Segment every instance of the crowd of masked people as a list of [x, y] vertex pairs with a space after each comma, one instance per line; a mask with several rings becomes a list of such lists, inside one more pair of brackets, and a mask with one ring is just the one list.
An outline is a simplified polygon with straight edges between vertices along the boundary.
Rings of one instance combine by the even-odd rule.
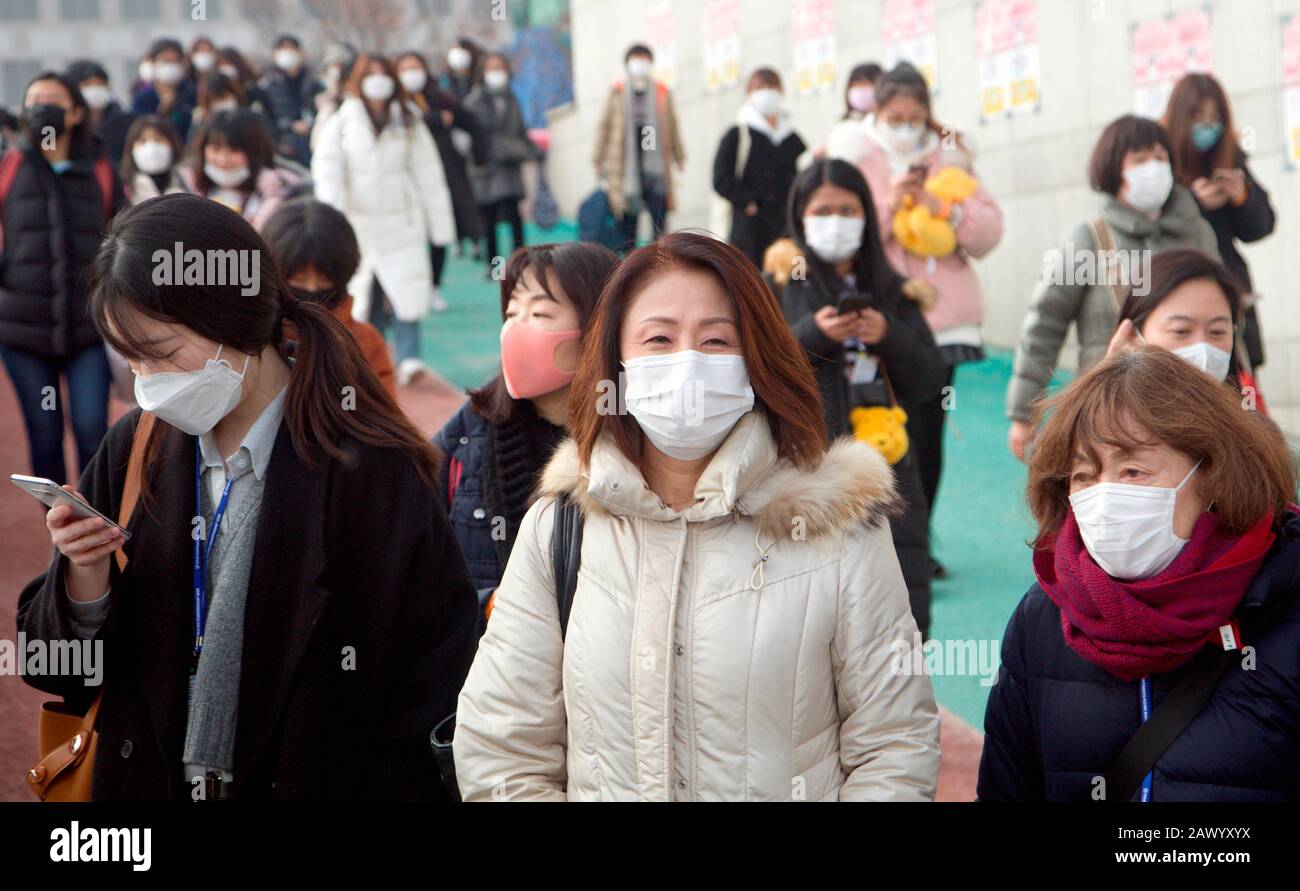
[[[938, 485], [944, 419], [956, 366], [984, 358], [977, 262], [1001, 240], [1001, 211], [975, 172], [973, 142], [935, 121], [925, 80], [912, 66], [854, 68], [843, 117], [811, 151], [790, 128], [776, 71], [754, 71], [738, 121], [722, 135], [712, 176], [728, 239], [664, 230], [683, 156], [670, 91], [654, 79], [652, 51], [635, 45], [600, 117], [594, 162], [625, 255], [588, 242], [521, 246], [514, 175], [530, 155], [504, 58], [458, 42], [438, 88], [422, 56], [328, 58], [320, 88], [305, 73], [299, 44], [277, 40], [271, 76], [238, 79], [237, 110], [189, 100], [191, 79], [234, 63], [210, 46], [155, 45], [118, 171], [95, 139], [94, 78], [43, 73], [27, 89], [21, 162], [5, 200], [0, 343], [29, 428], [34, 472], [62, 483], [62, 414], [40, 417], [40, 387], [65, 375], [83, 473], [75, 492], [126, 530], [59, 505], [46, 514], [53, 560], [19, 595], [18, 625], [30, 641], [103, 640], [105, 682], [27, 674], [26, 680], [97, 716], [93, 797], [123, 799], [932, 800], [939, 780], [939, 718], [929, 678], [901, 651], [930, 635], [929, 515]], [[1178, 85], [1165, 123], [1124, 116], [1104, 129], [1087, 170], [1101, 209], [1072, 235], [1075, 248], [1152, 250], [1148, 288], [1039, 282], [1008, 392], [1012, 448], [1030, 465], [1026, 496], [1037, 530], [1024, 562], [1036, 579], [1010, 618], [986, 717], [978, 796], [987, 800], [1298, 800], [1300, 750], [1300, 528], [1295, 457], [1254, 390], [1249, 280], [1232, 242], [1264, 237], [1274, 224], [1267, 196], [1246, 170], [1223, 91], [1201, 74]], [[471, 210], [479, 225], [511, 222], [517, 238], [500, 280], [500, 367], [429, 442], [394, 399], [423, 314], [438, 305], [435, 275]], [[154, 256], [184, 248], [258, 258], [260, 284], [158, 280]], [[136, 409], [104, 433], [105, 342], [128, 370]], [[1081, 339], [1080, 374], [1049, 398], [1047, 388], [1070, 321]], [[454, 156], [463, 159], [474, 200], [462, 207], [451, 184]], [[504, 134], [485, 159], [474, 140], [483, 128]], [[650, 215], [651, 242], [632, 245], [642, 213]]]

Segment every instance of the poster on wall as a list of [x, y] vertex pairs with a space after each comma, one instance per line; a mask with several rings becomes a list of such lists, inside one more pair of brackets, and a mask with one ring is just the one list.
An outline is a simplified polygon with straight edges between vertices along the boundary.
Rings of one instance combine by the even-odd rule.
[[791, 34], [796, 85], [799, 94], [833, 89], [835, 85], [835, 0], [793, 0], [791, 7]]
[[1136, 22], [1132, 26], [1131, 58], [1134, 93], [1134, 114], [1157, 119], [1163, 115], [1174, 84], [1187, 73], [1210, 72], [1213, 67], [1213, 46], [1210, 8], [1205, 7]]
[[1039, 111], [1041, 103], [1041, 73], [1035, 0], [981, 0], [975, 10], [976, 50], [978, 68], [981, 117], [985, 122]]
[[925, 78], [932, 94], [937, 92], [937, 45], [935, 27], [934, 0], [885, 0], [882, 34], [885, 47], [883, 64], [886, 70], [891, 69], [900, 62], [905, 61], [917, 68]]
[[1300, 167], [1300, 15], [1288, 15], [1281, 18], [1284, 118], [1284, 134], [1285, 142], [1284, 157], [1288, 166], [1292, 168]]
[[740, 79], [739, 0], [710, 0], [704, 5], [702, 23], [703, 51], [706, 87], [711, 92], [736, 85]]
[[644, 30], [646, 41], [654, 52], [654, 76], [671, 88], [675, 86], [677, 74], [677, 23], [671, 2], [660, 2], [644, 8]]

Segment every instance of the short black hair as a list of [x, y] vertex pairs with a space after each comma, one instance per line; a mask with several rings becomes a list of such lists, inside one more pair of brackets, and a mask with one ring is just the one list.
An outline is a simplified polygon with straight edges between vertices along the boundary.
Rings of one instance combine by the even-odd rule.
[[276, 37], [272, 45], [272, 49], [278, 49], [284, 45], [288, 44], [301, 51], [301, 41], [297, 36], [289, 33], [282, 33]]
[[881, 66], [874, 62], [870, 62], [856, 65], [852, 68], [849, 74], [847, 83], [850, 84], [866, 81], [876, 84], [884, 72]]
[[653, 61], [654, 55], [652, 50], [647, 44], [637, 43], [629, 47], [625, 53], [624, 60], [625, 64], [633, 55], [643, 55], [649, 58]]
[[1093, 190], [1116, 196], [1123, 185], [1122, 163], [1125, 156], [1130, 152], [1148, 149], [1158, 145], [1163, 147], [1168, 155], [1172, 153], [1167, 134], [1159, 123], [1151, 119], [1129, 114], [1117, 119], [1105, 128], [1095, 145], [1088, 167], [1089, 182]]
[[98, 79], [109, 83], [109, 75], [102, 65], [95, 61], [82, 59], [71, 62], [65, 72], [68, 77], [79, 84], [94, 79]]
[[305, 197], [285, 202], [269, 219], [262, 233], [286, 281], [309, 265], [329, 279], [341, 298], [360, 265], [360, 250], [354, 230], [344, 214], [335, 208], [316, 199]]
[[179, 57], [184, 58], [185, 52], [183, 47], [179, 40], [172, 38], [164, 37], [155, 39], [150, 45], [147, 54], [147, 58], [154, 59], [163, 52], [168, 51], [174, 51]]

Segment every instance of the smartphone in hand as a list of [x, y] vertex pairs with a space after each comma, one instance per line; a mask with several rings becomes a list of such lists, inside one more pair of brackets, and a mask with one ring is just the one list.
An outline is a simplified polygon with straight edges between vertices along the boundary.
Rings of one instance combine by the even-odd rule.
[[108, 525], [121, 531], [127, 540], [132, 536], [129, 532], [85, 501], [49, 479], [16, 474], [11, 474], [11, 481], [26, 492], [51, 508], [64, 504], [70, 505], [74, 517], [81, 519], [96, 517], [101, 519]]
[[859, 312], [870, 307], [872, 302], [871, 298], [867, 295], [847, 293], [841, 296], [837, 305], [837, 314], [842, 315]]

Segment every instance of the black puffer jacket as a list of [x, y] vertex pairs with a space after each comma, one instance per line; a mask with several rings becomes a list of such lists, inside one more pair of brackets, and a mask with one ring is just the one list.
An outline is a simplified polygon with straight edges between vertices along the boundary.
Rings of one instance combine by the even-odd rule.
[[[24, 156], [0, 209], [0, 224], [3, 228], [3, 248], [0, 252], [0, 343], [12, 348], [51, 357], [68, 357], [100, 341], [89, 314], [90, 277], [89, 269], [106, 229], [105, 204], [92, 159], [76, 159], [64, 173], [57, 175], [39, 151], [26, 145], [16, 150]], [[115, 212], [126, 204], [121, 184], [113, 173], [110, 209]]]

